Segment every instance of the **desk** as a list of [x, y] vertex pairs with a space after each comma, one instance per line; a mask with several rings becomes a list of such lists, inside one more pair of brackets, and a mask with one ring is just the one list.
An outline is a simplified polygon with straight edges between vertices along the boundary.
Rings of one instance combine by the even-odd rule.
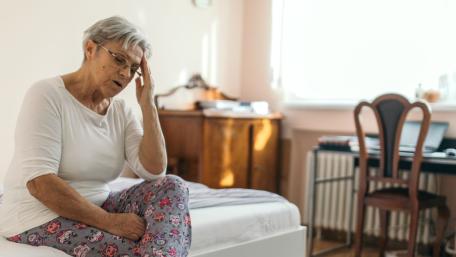
[[[338, 181], [352, 181], [350, 190], [353, 194], [357, 193], [354, 189], [355, 175], [355, 170], [359, 163], [359, 156], [358, 152], [339, 150], [329, 150], [316, 147], [313, 151], [314, 164], [309, 177], [308, 214], [308, 255], [309, 257], [322, 255], [342, 248], [352, 246], [351, 228], [353, 223], [353, 197], [350, 197], [349, 206], [349, 222], [346, 237], [346, 243], [335, 247], [326, 249], [316, 253], [313, 253], [313, 226], [315, 219], [315, 211], [316, 185], [324, 183], [330, 183]], [[321, 152], [337, 152], [352, 155], [354, 159], [353, 171], [351, 176], [324, 178], [318, 177], [318, 154]], [[456, 175], [456, 157], [447, 157], [440, 153], [434, 153], [430, 154], [424, 154], [421, 167], [422, 173], [432, 173], [442, 175]], [[413, 153], [401, 153], [401, 158], [399, 164], [399, 168], [403, 170], [410, 170]], [[378, 152], [369, 152], [369, 167], [378, 167], [379, 163], [379, 157]], [[456, 146], [456, 140], [452, 139], [445, 139], [438, 151], [441, 151], [446, 148]]]

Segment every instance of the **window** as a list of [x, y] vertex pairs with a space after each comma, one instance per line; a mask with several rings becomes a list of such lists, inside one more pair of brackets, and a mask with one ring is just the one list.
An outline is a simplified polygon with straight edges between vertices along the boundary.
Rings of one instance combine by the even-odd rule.
[[445, 101], [456, 102], [456, 1], [447, 0], [273, 0], [272, 52], [271, 56], [272, 84], [283, 88], [287, 96], [287, 100], [338, 102], [353, 102], [363, 99], [371, 99], [377, 95], [388, 92], [396, 92], [413, 99], [417, 88], [420, 83], [423, 89], [439, 89]]

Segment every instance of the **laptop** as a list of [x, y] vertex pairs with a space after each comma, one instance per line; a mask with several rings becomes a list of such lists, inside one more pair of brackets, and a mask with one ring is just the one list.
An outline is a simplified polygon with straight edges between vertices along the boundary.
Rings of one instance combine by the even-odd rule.
[[[448, 129], [449, 123], [447, 122], [431, 122], [429, 128], [424, 144], [423, 153], [431, 153], [437, 151]], [[421, 124], [419, 121], [406, 121], [403, 128], [400, 142], [399, 151], [402, 152], [415, 152], [415, 148], [420, 130]], [[371, 149], [375, 150], [379, 150], [379, 145], [374, 145]]]

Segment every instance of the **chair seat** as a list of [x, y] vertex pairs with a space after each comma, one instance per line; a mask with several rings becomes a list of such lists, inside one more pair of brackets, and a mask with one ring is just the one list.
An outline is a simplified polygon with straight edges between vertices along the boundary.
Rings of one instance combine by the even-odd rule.
[[[411, 204], [412, 202], [409, 196], [409, 190], [406, 188], [383, 188], [385, 189], [380, 189], [368, 194], [365, 199], [365, 203], [368, 205], [375, 206], [384, 209], [396, 209], [407, 210], [412, 208]], [[420, 190], [418, 193], [419, 209], [424, 209], [447, 205], [446, 204], [446, 198], [432, 193]]]

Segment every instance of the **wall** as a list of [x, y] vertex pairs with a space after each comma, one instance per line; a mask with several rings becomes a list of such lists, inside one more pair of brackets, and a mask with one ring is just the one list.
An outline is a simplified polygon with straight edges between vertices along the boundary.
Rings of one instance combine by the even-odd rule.
[[[276, 89], [272, 89], [269, 83], [270, 74], [269, 63], [271, 16], [271, 0], [250, 0], [245, 2], [244, 10], [245, 14], [243, 41], [243, 53], [242, 57], [243, 69], [242, 77], [241, 98], [251, 100], [268, 100], [273, 110], [280, 111], [285, 115], [284, 126], [284, 137], [291, 142], [290, 170], [284, 170], [283, 185], [288, 185], [284, 194], [292, 201], [299, 205], [303, 216], [306, 216], [303, 207], [306, 196], [306, 189], [304, 179], [306, 152], [317, 143], [317, 138], [324, 134], [354, 134], [353, 109], [349, 107], [338, 108], [288, 107], [280, 100], [282, 92]], [[456, 186], [456, 176], [442, 176], [441, 192], [447, 196], [452, 212], [453, 219], [456, 218], [456, 195], [450, 191]], [[433, 120], [447, 121], [451, 123], [447, 136], [456, 137], [456, 107], [454, 111], [435, 111], [432, 116]]]
[[[236, 96], [240, 94], [241, 55], [243, 16], [243, 0], [223, 0], [213, 1], [212, 7], [205, 9], [194, 8], [191, 0], [137, 0], [133, 1], [105, 0], [90, 1], [24, 0], [10, 1], [0, 0], [0, 30], [2, 34], [0, 42], [0, 83], [2, 90], [0, 97], [0, 115], [2, 122], [0, 129], [0, 184], [6, 171], [13, 153], [13, 137], [16, 119], [24, 93], [33, 82], [43, 78], [64, 74], [76, 70], [82, 61], [82, 31], [98, 20], [114, 15], [121, 15], [143, 28], [152, 43], [153, 51], [150, 63], [157, 86], [157, 93], [164, 92], [175, 86], [182, 84], [195, 72], [201, 72], [209, 83], [218, 86], [226, 93]], [[137, 111], [134, 87], [130, 86], [120, 94]]]

